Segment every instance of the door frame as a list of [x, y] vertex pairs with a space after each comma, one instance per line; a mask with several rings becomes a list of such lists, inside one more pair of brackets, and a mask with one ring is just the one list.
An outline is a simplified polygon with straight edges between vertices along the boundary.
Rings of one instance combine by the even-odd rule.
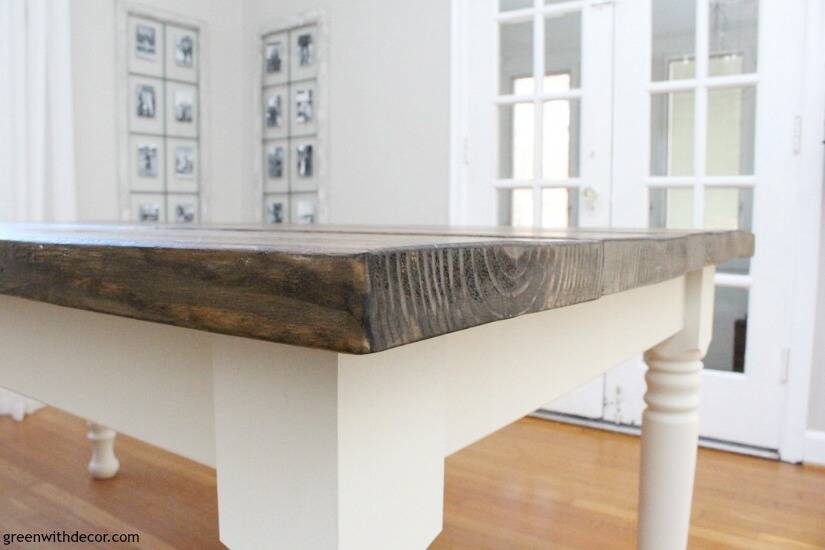
[[[789, 205], [794, 213], [793, 222], [784, 229], [789, 243], [793, 235], [806, 235], [805, 239], [795, 243], [791, 273], [788, 277], [788, 332], [781, 336], [788, 344], [785, 397], [780, 409], [779, 455], [783, 461], [798, 462], [802, 459], [806, 433], [815, 332], [816, 300], [811, 300], [818, 290], [819, 243], [824, 154], [821, 145], [825, 136], [825, 67], [820, 52], [825, 51], [825, 39], [820, 31], [825, 25], [825, 7], [814, 0], [798, 0], [787, 4], [794, 13], [788, 16], [804, 27], [804, 55], [795, 61], [797, 73], [803, 75], [796, 101], [798, 114], [795, 120], [794, 135], [788, 137], [789, 142], [794, 143], [797, 168], [793, 178], [796, 189]], [[450, 101], [451, 105], [449, 215], [450, 225], [467, 225], [471, 182], [467, 173], [472, 153], [468, 148], [470, 74], [468, 60], [469, 36], [467, 22], [472, 0], [451, 0], [451, 52]], [[605, 4], [605, 0], [592, 0], [586, 3], [593, 5]]]

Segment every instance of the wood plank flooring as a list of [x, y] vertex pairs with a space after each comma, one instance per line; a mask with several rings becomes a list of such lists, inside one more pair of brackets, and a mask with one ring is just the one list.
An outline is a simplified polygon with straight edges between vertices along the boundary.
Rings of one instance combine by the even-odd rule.
[[[639, 444], [633, 437], [528, 418], [521, 420], [447, 459], [445, 530], [430, 548], [434, 550], [529, 549], [626, 549], [634, 547], [637, 471]], [[224, 549], [217, 539], [216, 478], [211, 470], [128, 437], [118, 436], [117, 451], [123, 467], [115, 480], [93, 482], [85, 473], [88, 452], [82, 420], [49, 407], [19, 423], [0, 416], [0, 545], [5, 532], [81, 531], [141, 534], [140, 545], [68, 545], [73, 548]], [[825, 549], [825, 469], [797, 466], [703, 449], [699, 456], [690, 543], [690, 549]], [[59, 548], [57, 544], [25, 544], [8, 548]]]

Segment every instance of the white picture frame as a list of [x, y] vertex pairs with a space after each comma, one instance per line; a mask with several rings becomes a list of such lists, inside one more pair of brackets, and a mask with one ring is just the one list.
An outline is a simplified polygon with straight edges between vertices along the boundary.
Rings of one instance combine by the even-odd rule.
[[150, 135], [132, 134], [129, 139], [130, 189], [134, 191], [153, 192], [165, 192], [165, 161], [166, 149], [163, 137]]
[[317, 115], [319, 106], [318, 97], [318, 85], [316, 80], [309, 80], [290, 84], [289, 88], [290, 94], [290, 137], [295, 136], [307, 136], [317, 134], [318, 125], [317, 122]]
[[188, 194], [168, 193], [166, 197], [167, 223], [174, 224], [196, 224], [200, 222], [200, 201], [197, 194]]
[[318, 190], [318, 183], [319, 179], [318, 174], [321, 167], [318, 155], [318, 140], [312, 136], [307, 138], [290, 139], [291, 149], [290, 153], [291, 157], [290, 188], [290, 192], [313, 192]]
[[165, 66], [165, 78], [174, 80], [192, 83], [197, 83], [198, 77], [199, 56], [198, 33], [196, 29], [176, 25], [168, 24], [165, 27], [166, 59]]
[[200, 162], [199, 145], [196, 140], [183, 138], [166, 138], [166, 190], [170, 193], [197, 193], [199, 189], [199, 166]]
[[261, 56], [263, 61], [261, 69], [263, 76], [263, 86], [272, 86], [287, 83], [289, 78], [290, 55], [289, 54], [289, 36], [288, 32], [281, 32], [277, 33], [271, 33], [263, 38]]
[[262, 156], [264, 163], [262, 170], [264, 177], [264, 193], [285, 193], [289, 191], [289, 187], [291, 163], [291, 154], [289, 141], [285, 139], [279, 140], [270, 140], [264, 142]]
[[268, 139], [287, 138], [289, 131], [291, 104], [289, 93], [289, 89], [287, 85], [281, 85], [264, 88], [262, 95], [262, 108], [261, 106], [262, 117], [261, 121], [264, 139]]
[[290, 216], [290, 224], [305, 225], [317, 223], [318, 207], [318, 197], [316, 193], [294, 193], [290, 195], [290, 203], [291, 207]]
[[310, 24], [289, 30], [290, 70], [289, 79], [292, 82], [302, 80], [315, 78], [318, 74], [319, 66], [319, 47], [318, 24]]
[[[263, 223], [270, 225], [276, 225], [289, 223], [290, 209], [290, 195], [286, 193], [268, 194], [264, 195], [263, 208]], [[279, 211], [280, 213], [280, 218], [276, 218]]]
[[163, 75], [163, 69], [165, 45], [165, 35], [163, 26], [161, 22], [149, 18], [133, 16], [129, 16], [127, 25], [128, 29], [128, 64], [129, 72], [146, 76], [154, 76], [159, 77]]
[[130, 132], [158, 135], [162, 135], [164, 130], [165, 104], [165, 98], [163, 81], [157, 78], [131, 75], [129, 79], [128, 90], [128, 105], [129, 127]]
[[198, 95], [198, 87], [192, 84], [170, 81], [166, 81], [166, 136], [197, 138], [198, 134], [199, 112]]
[[130, 193], [130, 204], [131, 220], [143, 224], [161, 224], [166, 223], [166, 206], [165, 195], [162, 193]]

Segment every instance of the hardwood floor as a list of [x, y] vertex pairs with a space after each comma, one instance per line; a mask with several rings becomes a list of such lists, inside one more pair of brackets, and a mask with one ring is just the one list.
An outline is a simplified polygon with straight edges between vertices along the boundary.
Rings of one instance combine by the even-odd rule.
[[[430, 548], [439, 550], [520, 549], [626, 549], [634, 546], [637, 470], [639, 447], [637, 438], [530, 418], [521, 420], [447, 459], [445, 530]], [[76, 548], [223, 549], [218, 540], [215, 471], [121, 435], [116, 447], [122, 466], [117, 479], [94, 482], [84, 472], [88, 456], [84, 421], [49, 407], [19, 423], [0, 416], [0, 545], [3, 533], [67, 531], [125, 533], [140, 533], [140, 545], [71, 545]], [[825, 469], [796, 466], [703, 449], [699, 455], [690, 544], [690, 549], [802, 549], [825, 548]], [[58, 548], [56, 544], [24, 544], [17, 548]]]

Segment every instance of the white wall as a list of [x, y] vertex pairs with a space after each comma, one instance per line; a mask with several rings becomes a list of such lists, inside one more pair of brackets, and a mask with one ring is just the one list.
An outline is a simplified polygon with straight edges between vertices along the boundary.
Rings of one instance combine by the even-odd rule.
[[[247, 0], [245, 39], [255, 41], [266, 22], [319, 9], [326, 11], [329, 29], [329, 163], [328, 210], [330, 223], [448, 224], [449, 168], [449, 76], [450, 54], [450, 2], [443, 0], [421, 0], [414, 2], [395, 0]], [[253, 74], [254, 66], [248, 65], [248, 74]]]
[[[203, 106], [207, 109], [211, 131], [203, 145], [203, 155], [209, 155], [208, 191], [211, 195], [211, 220], [218, 222], [237, 222], [248, 220], [246, 213], [251, 206], [251, 168], [246, 155], [246, 147], [251, 125], [242, 59], [243, 25], [243, 3], [223, 0], [142, 0], [137, 6], [158, 8], [188, 18], [203, 21], [207, 49], [205, 58], [208, 77], [208, 95], [202, 96]], [[118, 140], [115, 110], [126, 107], [116, 104], [116, 0], [72, 0], [72, 55], [74, 82], [76, 178], [78, 189], [79, 218], [83, 221], [117, 220], [118, 216]]]
[[[449, 132], [449, 2], [430, 0], [411, 2], [379, 0], [299, 0], [230, 2], [225, 0], [141, 0], [139, 6], [151, 6], [206, 22], [208, 91], [201, 99], [208, 112], [211, 131], [201, 147], [208, 160], [209, 222], [247, 222], [254, 219], [262, 200], [255, 192], [253, 162], [252, 101], [257, 37], [263, 21], [323, 8], [330, 19], [330, 143], [329, 222], [336, 223], [399, 223], [444, 224], [448, 223]], [[72, 0], [76, 165], [80, 219], [84, 221], [115, 220], [118, 214], [118, 138], [116, 126], [115, 74], [116, 0]]]

